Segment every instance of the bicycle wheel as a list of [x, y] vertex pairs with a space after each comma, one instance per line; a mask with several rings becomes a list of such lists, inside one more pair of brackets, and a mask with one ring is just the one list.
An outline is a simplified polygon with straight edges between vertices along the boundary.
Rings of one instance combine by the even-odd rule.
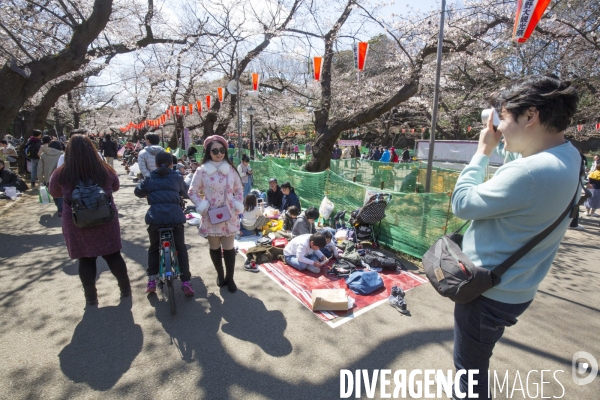
[[168, 300], [170, 304], [171, 315], [175, 315], [176, 313], [175, 295], [174, 293], [173, 280], [168, 278], [167, 282], [168, 294]]

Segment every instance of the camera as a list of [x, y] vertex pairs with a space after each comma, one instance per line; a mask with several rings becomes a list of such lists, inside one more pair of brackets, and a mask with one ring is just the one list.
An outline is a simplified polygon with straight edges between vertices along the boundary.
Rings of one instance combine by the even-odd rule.
[[486, 109], [482, 110], [481, 116], [481, 120], [482, 124], [487, 125], [487, 122], [491, 112], [492, 114], [493, 112], [493, 120], [492, 122], [495, 129], [497, 129], [499, 125], [500, 121], [497, 113], [494, 108], [488, 108], [490, 109]]

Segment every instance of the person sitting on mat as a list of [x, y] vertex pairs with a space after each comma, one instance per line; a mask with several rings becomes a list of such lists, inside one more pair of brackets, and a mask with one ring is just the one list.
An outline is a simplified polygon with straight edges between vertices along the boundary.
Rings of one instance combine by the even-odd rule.
[[262, 210], [257, 205], [257, 197], [253, 194], [248, 194], [244, 200], [244, 211], [240, 227], [239, 237], [244, 236], [251, 236], [258, 235], [258, 230], [264, 226], [268, 222], [268, 218], [264, 217]]
[[312, 234], [316, 232], [315, 226], [315, 222], [320, 216], [318, 209], [314, 207], [309, 207], [306, 211], [300, 214], [300, 215], [294, 224], [292, 231], [292, 236], [294, 237], [299, 236], [305, 234]]
[[283, 220], [283, 225], [282, 230], [289, 232], [291, 232], [298, 217], [300, 213], [300, 211], [298, 207], [294, 206], [290, 206], [287, 210], [282, 216]]
[[325, 237], [326, 245], [322, 248], [320, 250], [323, 255], [328, 258], [332, 258], [338, 259], [341, 253], [342, 253], [340, 249], [339, 250], [333, 240], [333, 236], [332, 232], [328, 230], [324, 230], [321, 234]]
[[306, 269], [314, 273], [321, 273], [320, 267], [327, 262], [327, 258], [321, 253], [320, 249], [326, 246], [326, 242], [325, 237], [320, 232], [312, 235], [306, 234], [298, 236], [291, 240], [284, 248], [284, 255], [286, 263], [290, 266], [301, 271]]
[[281, 185], [281, 190], [283, 194], [281, 207], [279, 208], [280, 212], [286, 211], [289, 207], [294, 206], [301, 210], [300, 200], [296, 194], [294, 189], [289, 182], [286, 182]]

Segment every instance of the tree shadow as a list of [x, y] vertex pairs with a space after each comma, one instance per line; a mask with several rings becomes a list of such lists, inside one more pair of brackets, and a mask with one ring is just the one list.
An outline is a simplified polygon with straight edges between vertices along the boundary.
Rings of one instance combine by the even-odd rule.
[[71, 380], [78, 383], [85, 383], [95, 390], [104, 391], [111, 389], [129, 369], [133, 361], [142, 350], [143, 340], [143, 334], [140, 325], [135, 324], [131, 310], [132, 298], [123, 298], [118, 306], [97, 308], [93, 306], [87, 307], [81, 321], [76, 327], [71, 341], [59, 354], [60, 365], [63, 373]]
[[46, 210], [46, 213], [42, 214], [39, 219], [39, 224], [47, 228], [55, 228], [62, 227], [62, 219], [57, 216], [57, 210], [52, 210], [52, 212], [48, 214], [49, 210]]

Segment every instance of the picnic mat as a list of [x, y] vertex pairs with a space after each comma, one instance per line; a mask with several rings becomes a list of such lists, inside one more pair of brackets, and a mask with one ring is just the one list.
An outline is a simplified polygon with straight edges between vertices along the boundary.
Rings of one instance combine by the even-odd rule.
[[[388, 301], [392, 287], [396, 285], [407, 291], [428, 282], [426, 279], [410, 272], [404, 271], [400, 272], [384, 271], [380, 273], [384, 282], [384, 287], [366, 296], [356, 294], [348, 289], [344, 279], [336, 276], [327, 274], [328, 268], [325, 266], [321, 268], [321, 273], [317, 274], [307, 271], [299, 271], [278, 260], [277, 262], [261, 264], [259, 269], [268, 276], [293, 297], [301, 303], [323, 321], [333, 328], [345, 323], [362, 314]], [[346, 290], [347, 295], [355, 299], [355, 305], [350, 311], [312, 311], [312, 289], [334, 289], [342, 288]], [[246, 250], [242, 245], [239, 252], [245, 256]], [[328, 264], [333, 265], [333, 260]]]

